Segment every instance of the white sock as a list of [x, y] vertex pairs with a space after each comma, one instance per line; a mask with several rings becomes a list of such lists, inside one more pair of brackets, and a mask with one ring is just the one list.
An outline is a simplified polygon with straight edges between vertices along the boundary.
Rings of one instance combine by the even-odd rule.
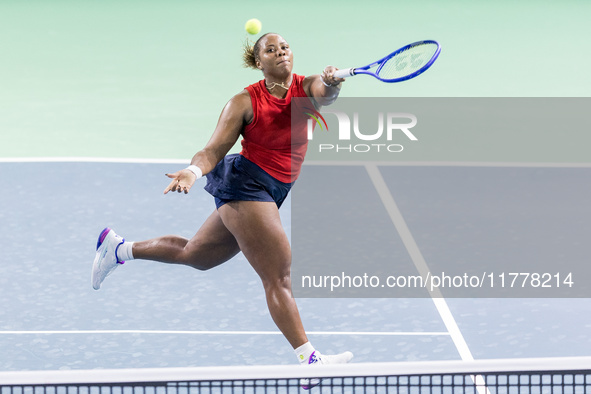
[[296, 349], [294, 351], [301, 365], [302, 364], [308, 364], [310, 357], [315, 351], [314, 347], [309, 343], [311, 342], [306, 342], [306, 343], [302, 345]]
[[132, 249], [134, 242], [124, 242], [118, 247], [116, 255], [118, 262], [133, 260], [134, 259], [132, 251]]

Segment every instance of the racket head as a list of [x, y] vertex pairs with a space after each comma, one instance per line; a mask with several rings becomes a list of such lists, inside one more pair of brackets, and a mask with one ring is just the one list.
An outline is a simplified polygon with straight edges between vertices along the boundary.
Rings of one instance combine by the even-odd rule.
[[[432, 40], [424, 40], [409, 44], [395, 51], [381, 59], [367, 66], [355, 69], [355, 74], [369, 74], [384, 82], [391, 83], [404, 81], [415, 77], [421, 74], [429, 68], [435, 61], [439, 55], [441, 50], [440, 44], [436, 41]], [[375, 70], [370, 70], [373, 66], [378, 66]]]

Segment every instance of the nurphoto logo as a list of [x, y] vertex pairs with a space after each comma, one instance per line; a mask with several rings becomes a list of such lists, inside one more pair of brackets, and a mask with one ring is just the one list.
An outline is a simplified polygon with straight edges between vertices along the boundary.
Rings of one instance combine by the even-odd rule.
[[[324, 115], [331, 114], [335, 116], [338, 124], [336, 135], [338, 142], [318, 144], [318, 153], [329, 152], [335, 153], [342, 152], [354, 153], [383, 152], [397, 153], [402, 152], [405, 147], [401, 144], [392, 142], [402, 136], [411, 141], [418, 141], [417, 137], [410, 131], [417, 123], [417, 117], [412, 113], [384, 112], [379, 112], [370, 117], [367, 113], [360, 116], [359, 112], [355, 112], [351, 115], [343, 111], [327, 108], [322, 110]], [[319, 126], [322, 131], [331, 132], [323, 115], [316, 111], [305, 114], [310, 116], [307, 124], [308, 140], [313, 141], [315, 124]], [[366, 124], [376, 124], [376, 120], [378, 124], [371, 129]], [[365, 126], [360, 128], [362, 121]]]

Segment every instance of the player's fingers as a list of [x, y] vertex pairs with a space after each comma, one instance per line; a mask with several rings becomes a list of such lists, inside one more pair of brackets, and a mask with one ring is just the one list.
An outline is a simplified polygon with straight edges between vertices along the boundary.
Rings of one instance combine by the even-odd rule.
[[166, 194], [171, 191], [175, 191], [176, 186], [177, 182], [176, 180], [173, 180], [164, 191], [164, 194]]
[[345, 81], [345, 79], [343, 78], [336, 77], [334, 76], [334, 72], [336, 72], [336, 68], [330, 75], [331, 80], [335, 82], [337, 84]]
[[340, 84], [340, 83], [344, 81], [345, 80], [341, 78], [337, 78], [332, 75], [323, 75], [321, 78], [322, 81], [325, 85], [330, 86], [336, 86]]
[[323, 73], [328, 77], [331, 77], [331, 79], [334, 75], [335, 71], [338, 69], [332, 66], [328, 66], [324, 69]]
[[332, 66], [327, 66], [323, 71], [321, 77], [324, 82], [329, 85], [337, 85], [342, 82], [344, 81], [344, 79], [335, 77], [334, 74], [338, 69], [336, 67]]

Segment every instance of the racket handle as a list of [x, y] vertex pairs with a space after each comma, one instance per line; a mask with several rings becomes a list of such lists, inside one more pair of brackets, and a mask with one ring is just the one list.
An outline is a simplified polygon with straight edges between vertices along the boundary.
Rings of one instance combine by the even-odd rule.
[[355, 74], [355, 69], [353, 68], [350, 68], [346, 69], [340, 69], [336, 71], [335, 72], [333, 75], [338, 78], [345, 78], [356, 75]]

